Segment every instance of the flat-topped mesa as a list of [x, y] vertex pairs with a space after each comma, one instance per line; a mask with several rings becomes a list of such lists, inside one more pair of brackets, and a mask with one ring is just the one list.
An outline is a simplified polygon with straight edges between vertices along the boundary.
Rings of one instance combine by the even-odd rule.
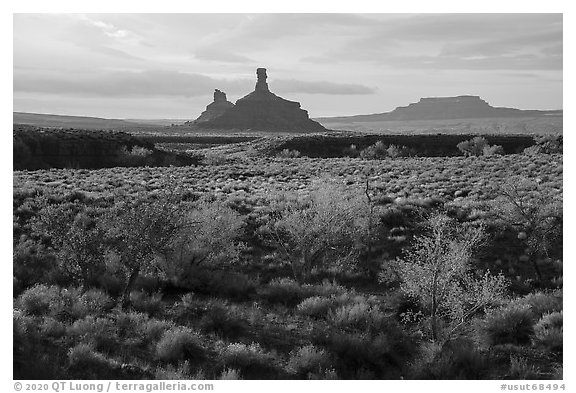
[[407, 106], [397, 108], [388, 114], [389, 120], [430, 120], [460, 118], [476, 118], [493, 116], [497, 109], [491, 106], [485, 101], [478, 96], [466, 95], [468, 96], [444, 97], [432, 97], [422, 98], [416, 103], [412, 103]]
[[234, 106], [234, 104], [228, 101], [225, 93], [215, 88], [214, 97], [214, 101], [206, 107], [206, 110], [193, 122], [196, 124], [200, 124], [214, 119], [222, 115], [228, 110]]
[[324, 131], [325, 127], [310, 119], [307, 111], [300, 108], [300, 103], [283, 99], [269, 91], [267, 80], [266, 68], [257, 68], [257, 82], [254, 91], [236, 101], [235, 105], [227, 110], [219, 116], [196, 124], [204, 128], [251, 130], [268, 131], [311, 132]]

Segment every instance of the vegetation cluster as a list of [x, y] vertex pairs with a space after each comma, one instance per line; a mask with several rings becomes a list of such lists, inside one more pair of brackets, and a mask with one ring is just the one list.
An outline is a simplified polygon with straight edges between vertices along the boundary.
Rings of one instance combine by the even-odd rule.
[[156, 167], [15, 171], [13, 192], [14, 378], [22, 379], [556, 379], [561, 378], [563, 345], [562, 248], [562, 156], [550, 141], [541, 142], [542, 148], [529, 154], [479, 155], [464, 157], [401, 157], [386, 153], [384, 157], [317, 159], [299, 156], [289, 151], [281, 157], [213, 157], [193, 167]]

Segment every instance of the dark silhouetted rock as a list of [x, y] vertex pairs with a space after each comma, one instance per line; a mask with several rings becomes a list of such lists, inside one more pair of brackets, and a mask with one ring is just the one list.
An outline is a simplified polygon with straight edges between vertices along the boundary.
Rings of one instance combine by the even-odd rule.
[[300, 103], [284, 99], [270, 92], [267, 82], [266, 68], [257, 68], [257, 83], [254, 91], [237, 101], [234, 107], [227, 110], [221, 115], [208, 121], [202, 122], [197, 125], [205, 128], [224, 129], [245, 129], [269, 131], [306, 132], [325, 131], [324, 127], [309, 118], [307, 111], [300, 108]]
[[214, 93], [214, 101], [206, 107], [206, 109], [195, 121], [196, 124], [209, 121], [214, 119], [222, 115], [228, 110], [234, 106], [234, 104], [228, 101], [225, 93], [217, 89], [216, 89]]
[[543, 111], [537, 110], [523, 110], [512, 108], [498, 107], [494, 107], [478, 96], [464, 95], [453, 97], [437, 97], [421, 98], [419, 102], [409, 104], [408, 106], [398, 107], [392, 111], [387, 113], [341, 117], [321, 118], [316, 120], [327, 123], [338, 121], [371, 122], [382, 121], [439, 120], [485, 118], [514, 117], [524, 117], [555, 116], [562, 115], [562, 110]]
[[264, 68], [258, 68], [257, 71], [257, 81], [255, 89], [255, 91], [260, 92], [269, 92], [269, 90], [267, 82], [266, 83], [267, 78], [266, 69]]

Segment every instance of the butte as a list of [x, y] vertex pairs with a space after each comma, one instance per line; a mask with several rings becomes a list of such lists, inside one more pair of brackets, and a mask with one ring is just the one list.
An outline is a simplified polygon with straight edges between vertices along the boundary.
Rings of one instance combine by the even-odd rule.
[[224, 99], [227, 109], [222, 101], [218, 104], [214, 95], [215, 101], [207, 107], [206, 111], [193, 123], [200, 127], [210, 129], [232, 129], [285, 132], [317, 132], [326, 130], [322, 125], [310, 119], [306, 110], [301, 109], [300, 103], [287, 100], [276, 95], [270, 91], [266, 80], [267, 76], [265, 68], [257, 68], [257, 82], [254, 91], [236, 101], [235, 105], [228, 102], [224, 93]]

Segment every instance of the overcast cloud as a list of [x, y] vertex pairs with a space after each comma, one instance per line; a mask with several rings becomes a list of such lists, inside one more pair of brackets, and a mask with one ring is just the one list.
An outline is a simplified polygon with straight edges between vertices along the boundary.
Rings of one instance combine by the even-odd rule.
[[299, 101], [312, 117], [384, 112], [427, 96], [470, 94], [479, 95], [493, 105], [533, 109], [562, 109], [563, 24], [561, 14], [169, 14], [15, 14], [14, 22], [14, 111], [20, 111], [131, 118], [195, 118], [210, 102], [214, 88], [225, 90], [233, 102], [254, 89], [256, 67], [267, 67], [271, 91], [288, 99]]

